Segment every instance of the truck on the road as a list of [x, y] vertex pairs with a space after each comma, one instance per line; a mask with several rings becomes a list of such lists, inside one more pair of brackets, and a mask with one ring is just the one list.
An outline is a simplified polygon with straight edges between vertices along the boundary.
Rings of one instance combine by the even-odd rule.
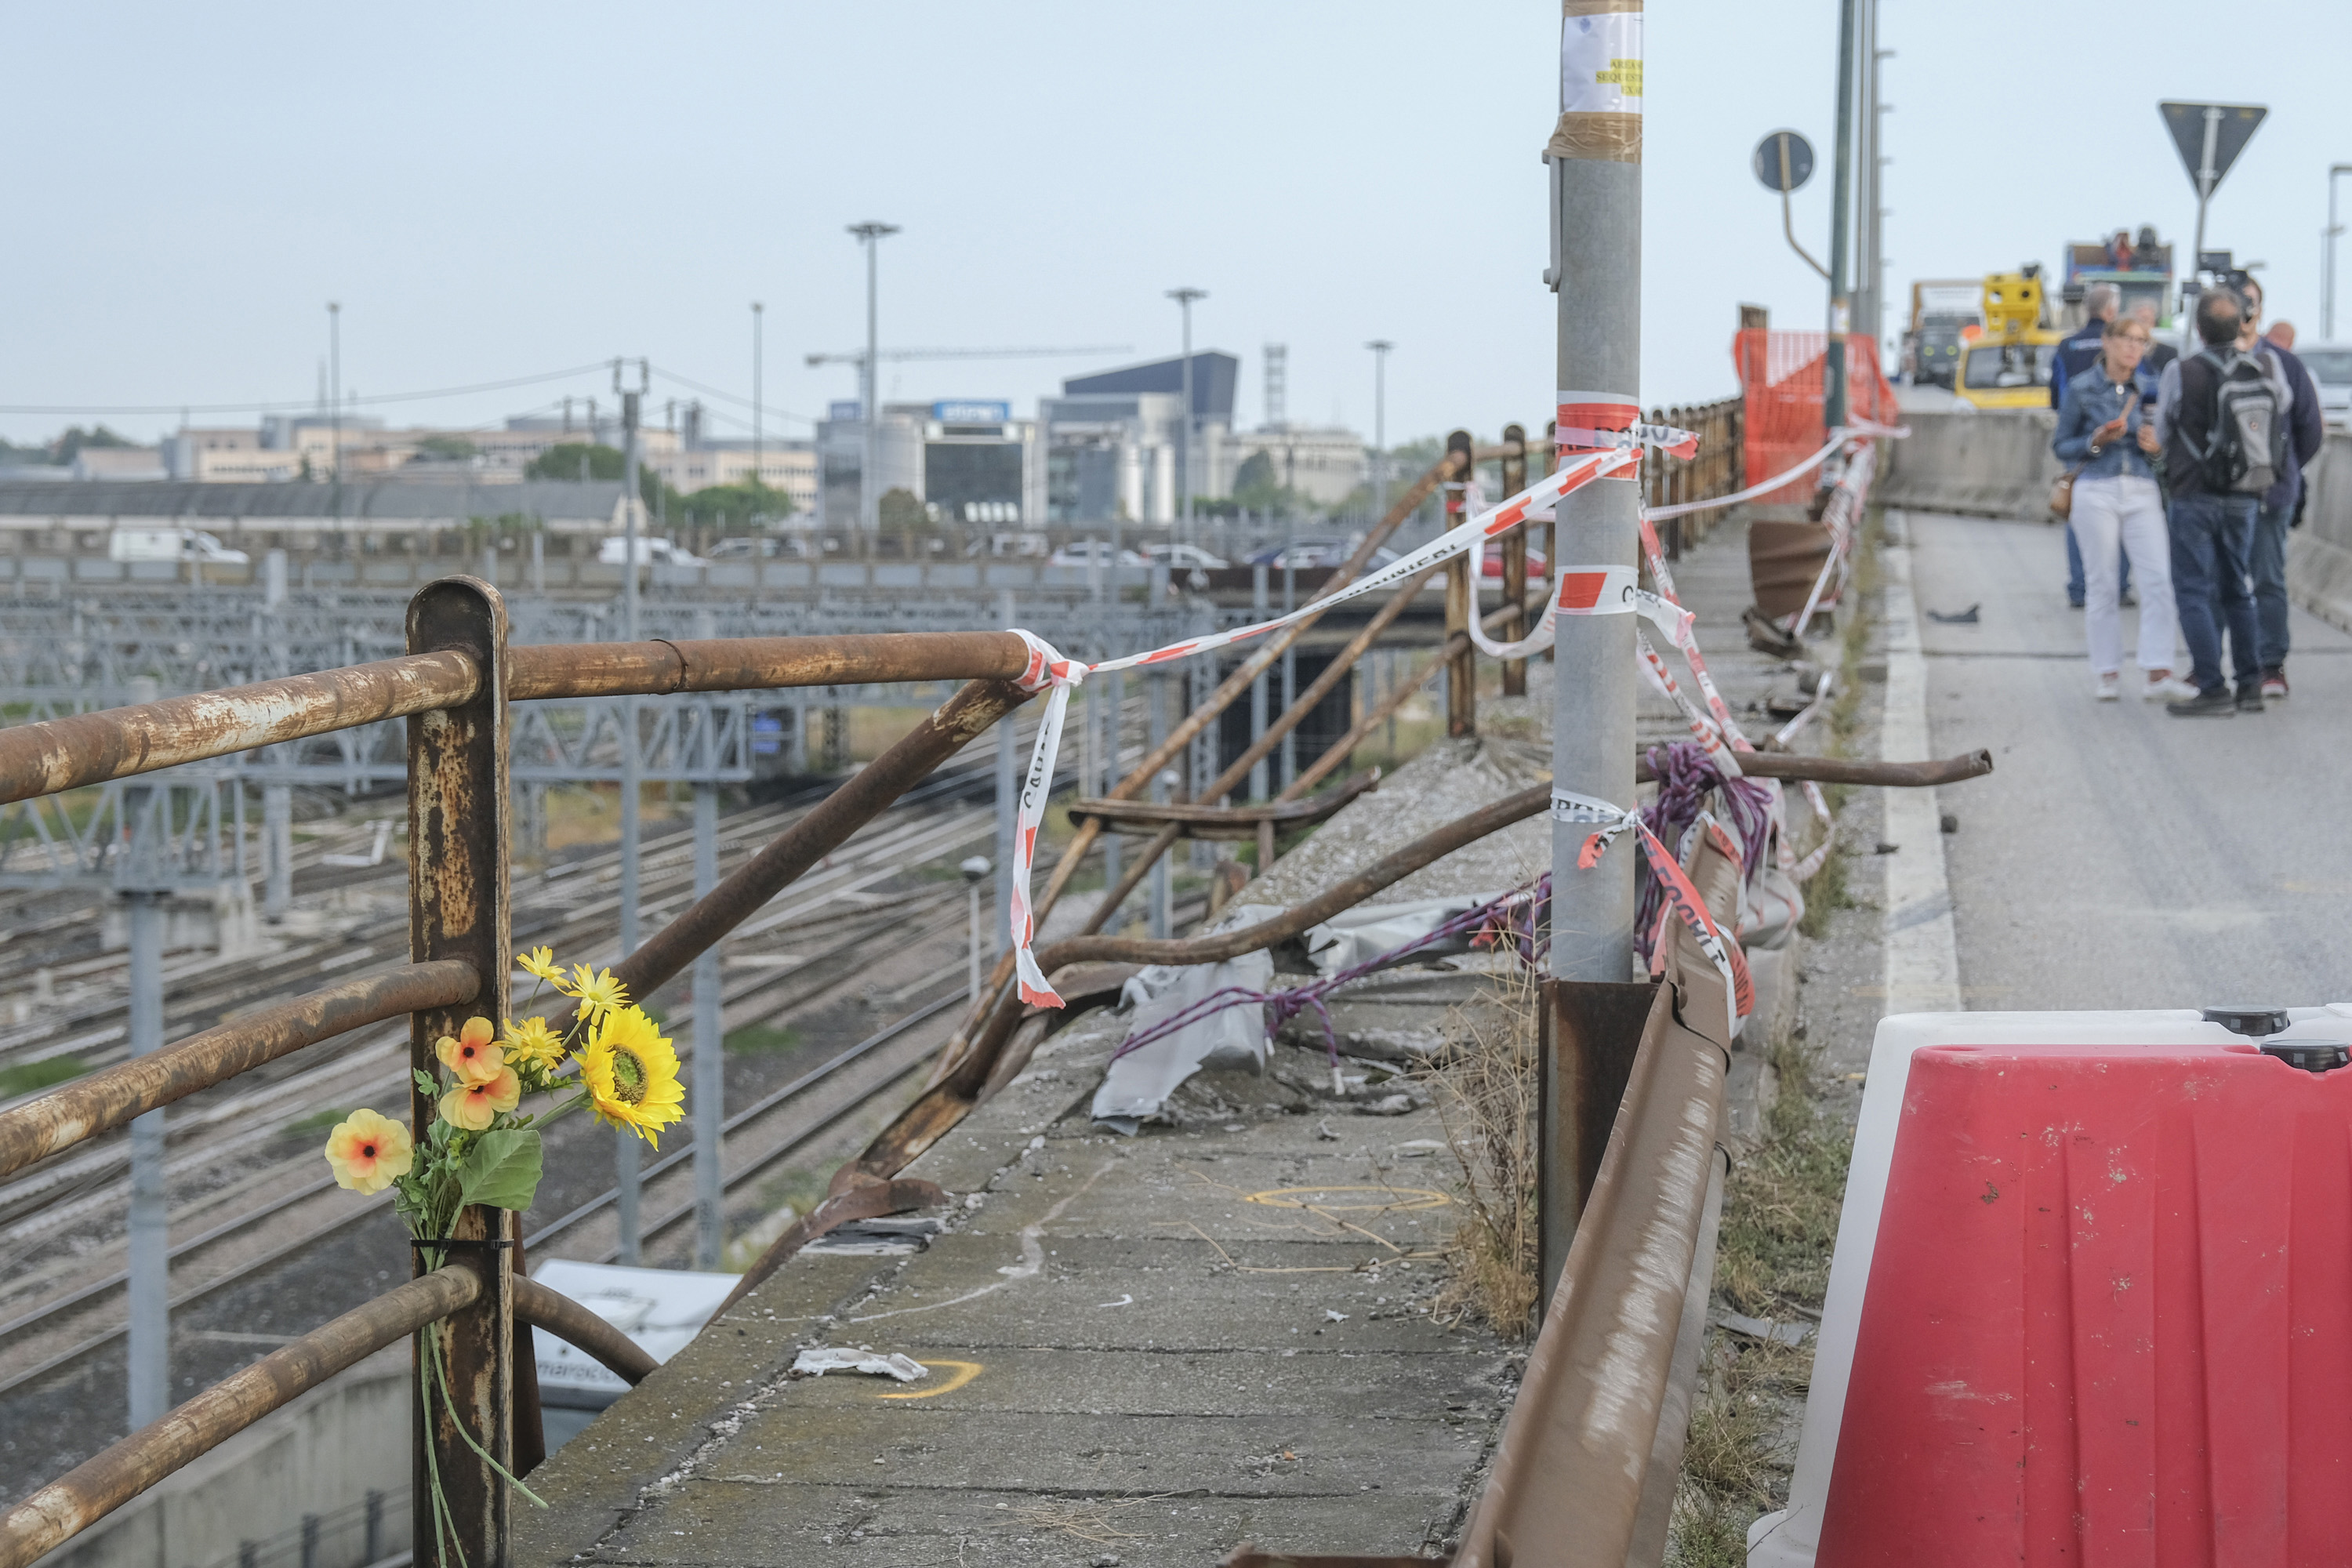
[[2047, 326], [2046, 302], [2038, 264], [2029, 264], [2017, 272], [1988, 275], [1981, 283], [1983, 327], [1964, 332], [1953, 393], [1963, 404], [1979, 408], [2046, 407], [2057, 349], [2064, 335]]
[[1950, 280], [1919, 280], [1912, 284], [1911, 313], [1903, 345], [1904, 359], [1913, 384], [1954, 387], [1964, 331], [1983, 325], [1980, 279]]

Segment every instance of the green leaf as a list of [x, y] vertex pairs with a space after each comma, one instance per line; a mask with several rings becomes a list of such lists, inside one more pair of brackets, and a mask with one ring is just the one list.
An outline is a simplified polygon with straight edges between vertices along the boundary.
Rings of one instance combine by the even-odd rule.
[[417, 1092], [428, 1096], [437, 1096], [440, 1091], [438, 1084], [432, 1076], [421, 1070], [415, 1070], [412, 1075]]
[[530, 1208], [542, 1173], [541, 1136], [533, 1130], [500, 1129], [482, 1132], [457, 1167], [460, 1205], [478, 1204], [517, 1211]]

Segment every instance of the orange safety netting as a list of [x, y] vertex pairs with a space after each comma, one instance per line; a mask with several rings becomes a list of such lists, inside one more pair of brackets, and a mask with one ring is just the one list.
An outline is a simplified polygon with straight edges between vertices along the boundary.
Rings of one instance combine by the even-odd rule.
[[[1745, 483], [1750, 486], [1796, 465], [1820, 449], [1827, 438], [1823, 410], [1824, 356], [1828, 339], [1824, 331], [1747, 329], [1736, 332], [1733, 351], [1745, 398]], [[1875, 342], [1866, 335], [1849, 335], [1846, 342], [1849, 417], [1892, 425], [1900, 422], [1894, 392], [1880, 368]], [[1811, 500], [1820, 479], [1811, 474], [1757, 499], [1759, 504], [1803, 504]]]

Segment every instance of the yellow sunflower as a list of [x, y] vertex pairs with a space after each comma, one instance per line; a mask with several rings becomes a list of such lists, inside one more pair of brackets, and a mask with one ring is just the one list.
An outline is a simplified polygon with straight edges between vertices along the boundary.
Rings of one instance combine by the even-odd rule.
[[680, 1062], [671, 1044], [643, 1009], [630, 1005], [605, 1012], [592, 1028], [587, 1047], [580, 1056], [582, 1081], [595, 1116], [612, 1126], [634, 1130], [650, 1143], [657, 1142], [658, 1128], [682, 1119], [684, 1092], [678, 1077]]
[[543, 945], [518, 955], [517, 962], [520, 967], [541, 981], [562, 988], [565, 978], [563, 969], [554, 963], [551, 947]]
[[518, 1024], [509, 1020], [501, 1045], [508, 1062], [519, 1068], [532, 1066], [548, 1068], [556, 1065], [563, 1056], [562, 1040], [541, 1017], [531, 1017]]
[[628, 1006], [629, 999], [625, 986], [608, 970], [597, 971], [583, 963], [575, 965], [570, 983], [561, 986], [565, 994], [578, 999], [578, 1016], [593, 1022], [612, 1012]]

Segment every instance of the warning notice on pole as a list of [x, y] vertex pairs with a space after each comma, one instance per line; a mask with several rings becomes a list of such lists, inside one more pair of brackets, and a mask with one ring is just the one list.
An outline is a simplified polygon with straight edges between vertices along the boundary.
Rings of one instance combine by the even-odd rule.
[[1643, 97], [1643, 16], [1638, 10], [1622, 9], [1602, 0], [1587, 9], [1572, 1], [1563, 20], [1561, 109], [1564, 113], [1642, 113]]

